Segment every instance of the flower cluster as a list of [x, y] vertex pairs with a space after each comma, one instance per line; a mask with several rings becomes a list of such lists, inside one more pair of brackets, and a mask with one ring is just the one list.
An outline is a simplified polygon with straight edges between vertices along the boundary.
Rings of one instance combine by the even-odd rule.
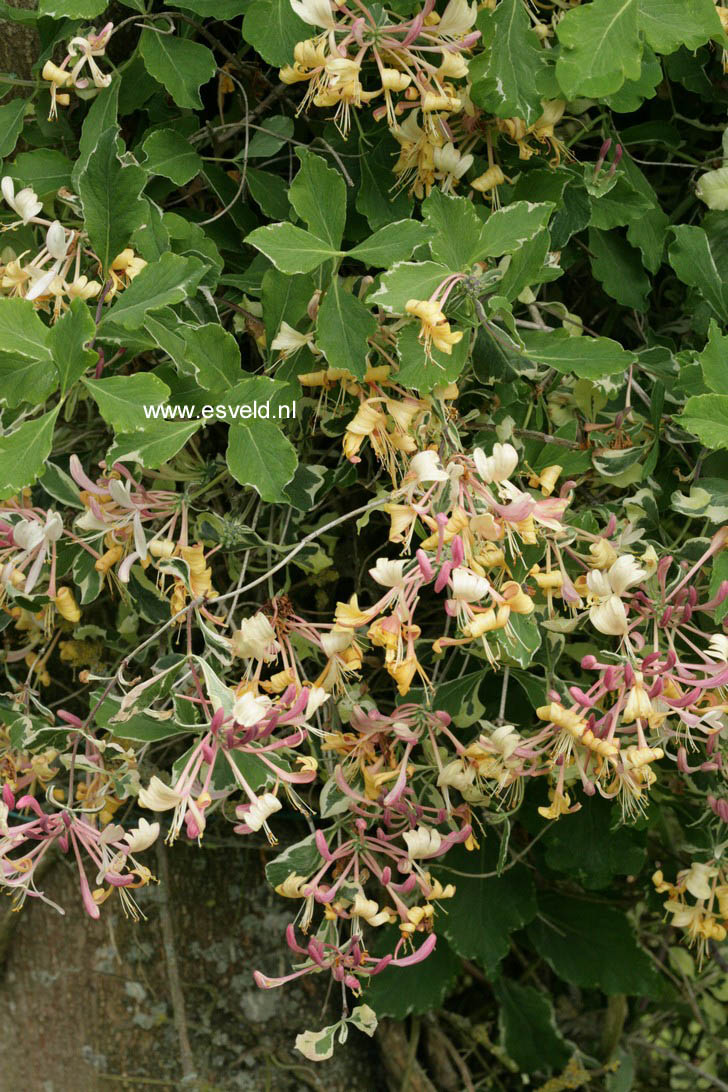
[[[14, 180], [5, 175], [0, 182], [3, 200], [18, 219], [2, 226], [5, 231], [25, 225], [38, 225], [44, 232], [41, 248], [27, 261], [28, 251], [18, 254], [6, 246], [0, 254], [0, 295], [33, 301], [38, 309], [48, 312], [55, 321], [74, 300], [93, 300], [103, 291], [103, 299], [109, 301], [143, 269], [146, 263], [128, 247], [111, 262], [109, 282], [104, 286], [98, 279], [89, 278], [88, 269], [94, 267], [100, 273], [101, 263], [90, 249], [87, 232], [66, 227], [57, 219], [50, 220], [43, 215], [43, 206], [32, 187], [25, 187], [16, 192]], [[77, 205], [78, 199], [67, 191], [60, 191], [58, 195], [75, 215], [80, 215]]]

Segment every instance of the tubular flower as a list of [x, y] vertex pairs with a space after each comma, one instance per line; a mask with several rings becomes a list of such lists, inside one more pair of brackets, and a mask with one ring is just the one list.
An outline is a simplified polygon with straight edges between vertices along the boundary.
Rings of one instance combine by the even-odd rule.
[[424, 345], [426, 352], [429, 356], [432, 347], [448, 355], [452, 354], [452, 348], [461, 341], [464, 335], [462, 331], [451, 331], [449, 323], [446, 317], [440, 309], [440, 305], [434, 300], [425, 301], [413, 299], [406, 302], [405, 311], [420, 319], [421, 327], [419, 338]]

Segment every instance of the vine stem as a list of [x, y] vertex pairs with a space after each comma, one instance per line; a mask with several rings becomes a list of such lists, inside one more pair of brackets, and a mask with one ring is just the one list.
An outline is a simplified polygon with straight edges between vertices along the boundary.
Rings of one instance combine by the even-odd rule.
[[188, 1035], [186, 1009], [174, 939], [174, 934], [169, 903], [169, 871], [166, 847], [162, 838], [158, 837], [156, 843], [156, 853], [160, 884], [160, 894], [159, 905], [163, 944], [174, 1023], [177, 1035], [183, 1076], [183, 1080], [190, 1085], [196, 1078], [194, 1059]]

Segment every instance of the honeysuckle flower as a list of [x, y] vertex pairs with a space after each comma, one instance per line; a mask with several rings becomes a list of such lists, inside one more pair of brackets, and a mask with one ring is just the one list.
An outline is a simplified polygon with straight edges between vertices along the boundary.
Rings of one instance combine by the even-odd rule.
[[282, 804], [273, 793], [268, 792], [259, 797], [252, 803], [248, 805], [243, 805], [236, 808], [236, 815], [250, 832], [256, 832], [265, 827], [267, 832], [267, 819], [276, 812], [281, 810]]
[[442, 177], [443, 183], [441, 188], [444, 193], [451, 192], [462, 177], [473, 164], [474, 158], [471, 154], [462, 154], [451, 141], [441, 147], [434, 148], [433, 154], [434, 166]]
[[138, 853], [143, 851], [150, 847], [156, 840], [160, 831], [160, 824], [157, 822], [150, 822], [142, 817], [139, 821], [136, 827], [125, 833], [122, 840], [128, 845], [130, 853]]
[[236, 723], [244, 727], [251, 727], [259, 722], [270, 712], [272, 705], [271, 699], [266, 695], [255, 695], [248, 691], [242, 694], [235, 702], [233, 706], [233, 717]]
[[710, 209], [722, 211], [728, 210], [728, 166], [724, 166], [715, 170], [707, 172], [700, 176], [696, 185], [696, 194]]
[[15, 193], [13, 178], [4, 175], [0, 183], [0, 188], [5, 201], [13, 211], [17, 214], [24, 225], [32, 221], [42, 210], [42, 204], [31, 187], [26, 187]]
[[451, 579], [453, 599], [468, 602], [476, 602], [484, 598], [490, 592], [490, 585], [486, 579], [459, 567], [452, 574]]
[[269, 346], [272, 351], [278, 352], [281, 359], [286, 359], [293, 355], [305, 345], [316, 355], [320, 355], [320, 350], [318, 350], [313, 341], [313, 331], [306, 333], [301, 333], [284, 321], [282, 320], [278, 333]]
[[465, 764], [462, 759], [454, 759], [445, 765], [438, 774], [437, 783], [438, 787], [452, 787], [462, 792], [471, 788], [475, 780], [476, 772], [474, 766]]
[[610, 567], [606, 573], [599, 570], [592, 570], [587, 574], [586, 581], [592, 602], [589, 611], [590, 619], [595, 628], [606, 635], [623, 636], [629, 631], [626, 611], [622, 598], [630, 589], [644, 580], [647, 574], [632, 555], [622, 555]]
[[68, 54], [69, 58], [79, 57], [70, 72], [70, 80], [78, 89], [85, 89], [89, 83], [88, 78], [79, 78], [83, 68], [87, 65], [94, 85], [98, 88], [106, 88], [111, 82], [113, 76], [101, 72], [94, 58], [104, 55], [113, 30], [113, 24], [109, 21], [97, 35], [93, 30], [85, 37], [77, 36], [70, 40], [68, 47]]
[[153, 775], [147, 788], [141, 787], [138, 796], [139, 806], [155, 811], [163, 811], [173, 809], [179, 805], [183, 798], [181, 794], [163, 782], [157, 775]]
[[429, 449], [418, 453], [411, 458], [408, 469], [408, 477], [412, 477], [418, 484], [423, 484], [448, 480], [448, 476], [441, 463], [437, 452]]
[[404, 586], [404, 568], [405, 562], [402, 560], [392, 560], [384, 558], [378, 558], [374, 567], [369, 570], [370, 577], [383, 587], [392, 588], [397, 588]]
[[430, 35], [444, 41], [456, 41], [464, 37], [474, 25], [477, 17], [478, 10], [477, 3], [470, 4], [465, 0], [450, 0], [438, 21], [433, 27], [427, 29]]
[[486, 484], [503, 481], [511, 477], [517, 466], [519, 457], [515, 448], [510, 444], [495, 443], [491, 455], [487, 457], [481, 448], [475, 448], [473, 452], [473, 459], [479, 475]]
[[370, 925], [374, 928], [391, 923], [395, 916], [389, 908], [380, 909], [378, 904], [375, 900], [369, 899], [361, 892], [357, 892], [350, 912], [353, 917], [361, 917]]
[[232, 648], [235, 655], [244, 659], [252, 659], [269, 661], [275, 658], [279, 651], [279, 646], [276, 640], [275, 632], [268, 618], [263, 613], [259, 612], [249, 618], [241, 621], [239, 629], [232, 636]]
[[464, 335], [462, 331], [451, 331], [449, 323], [436, 300], [424, 300], [411, 299], [406, 302], [405, 311], [419, 318], [421, 323], [420, 338], [425, 347], [425, 351], [429, 354], [432, 347], [450, 356], [453, 346], [461, 341]]
[[[25, 298], [29, 300], [34, 300], [46, 294], [51, 288], [66, 257], [72, 235], [67, 233], [58, 220], [52, 222], [47, 231], [45, 247], [27, 268], [33, 278], [33, 283]], [[49, 257], [53, 259], [53, 263], [47, 271], [42, 271], [42, 266]]]
[[717, 868], [701, 862], [693, 862], [688, 870], [678, 875], [678, 879], [682, 882], [689, 893], [699, 900], [706, 900], [710, 898], [712, 893], [712, 886], [710, 881], [719, 873]]
[[24, 590], [29, 595], [37, 583], [48, 553], [63, 534], [63, 523], [59, 514], [52, 510], [47, 513], [45, 523], [36, 520], [22, 519], [13, 526], [13, 542], [20, 547], [21, 553], [14, 558], [17, 565], [26, 558], [34, 557], [25, 579]]
[[296, 14], [307, 24], [325, 28], [330, 30], [335, 28], [337, 24], [336, 18], [330, 0], [290, 0], [291, 6]]
[[411, 860], [427, 858], [438, 854], [442, 841], [440, 833], [436, 829], [420, 825], [414, 830], [405, 832], [402, 837], [406, 844], [408, 855]]
[[551, 790], [549, 793], [549, 798], [551, 802], [548, 807], [543, 806], [538, 808], [539, 814], [544, 818], [550, 820], [557, 820], [563, 815], [567, 814], [571, 810], [569, 794], [558, 790]]
[[724, 634], [715, 634], [710, 637], [709, 647], [705, 655], [720, 662], [728, 661], [728, 636]]
[[316, 712], [320, 708], [330, 699], [331, 695], [321, 687], [313, 686], [308, 691], [307, 702], [305, 714], [306, 720], [309, 720]]

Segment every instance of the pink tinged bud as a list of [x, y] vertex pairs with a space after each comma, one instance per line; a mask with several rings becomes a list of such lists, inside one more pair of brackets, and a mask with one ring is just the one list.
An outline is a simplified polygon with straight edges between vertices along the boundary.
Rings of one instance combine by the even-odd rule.
[[[23, 795], [17, 802], [17, 806], [18, 810], [22, 810], [29, 808], [40, 818], [44, 818], [44, 813], [35, 797], [28, 795]], [[63, 818], [67, 820], [67, 813], [64, 813]]]
[[203, 741], [200, 745], [200, 749], [205, 762], [210, 764], [214, 761], [215, 755], [215, 751], [209, 743]]
[[609, 177], [613, 176], [620, 161], [622, 157], [623, 153], [623, 149], [621, 145], [622, 144], [618, 144], [615, 151], [615, 154], [610, 171], [609, 172]]
[[628, 661], [624, 666], [624, 681], [626, 686], [632, 687], [634, 682], [635, 676], [634, 671], [630, 663]]
[[595, 656], [591, 654], [587, 654], [582, 658], [581, 665], [582, 669], [587, 670], [595, 670], [598, 666], [598, 662]]
[[83, 723], [78, 716], [67, 711], [59, 709], [57, 714], [59, 719], [75, 727], [80, 729], [83, 727]]
[[457, 603], [453, 600], [446, 600], [444, 607], [445, 613], [450, 617], [457, 617]]
[[257, 970], [253, 972], [253, 977], [256, 984], [260, 989], [269, 989], [274, 987], [274, 982]]
[[660, 587], [664, 589], [666, 577], [668, 571], [672, 563], [673, 559], [671, 555], [667, 555], [658, 562], [656, 573]]
[[416, 553], [416, 557], [420, 571], [424, 579], [429, 582], [434, 578], [434, 569], [427, 555], [424, 550], [418, 549]]
[[456, 535], [451, 543], [451, 555], [453, 563], [453, 568], [459, 567], [462, 563], [464, 559], [464, 548], [462, 540], [460, 536]]
[[583, 790], [587, 796], [591, 797], [595, 795], [596, 789], [595, 784], [591, 781], [584, 778], [582, 781], [582, 786]]
[[666, 656], [665, 665], [665, 670], [668, 671], [672, 669], [676, 665], [677, 661], [677, 657], [676, 653], [671, 649]]
[[682, 746], [678, 748], [677, 761], [677, 765], [680, 772], [685, 773], [690, 772], [690, 768], [687, 761], [687, 753], [685, 747]]
[[352, 975], [346, 975], [344, 978], [344, 985], [352, 991], [357, 993], [361, 991], [361, 985], [358, 980]]
[[315, 842], [318, 850], [323, 859], [328, 862], [332, 862], [334, 858], [330, 851], [324, 835], [321, 830], [316, 830], [315, 835]]
[[673, 613], [673, 606], [668, 606], [664, 612], [662, 616], [658, 621], [658, 625], [660, 628], [664, 628], [668, 625]]
[[613, 536], [616, 530], [617, 525], [617, 521], [616, 516], [612, 514], [609, 519], [607, 525], [603, 534], [603, 537], [609, 538]]
[[549, 702], [553, 702], [560, 703], [561, 699], [561, 695], [557, 691], [552, 689], [548, 693], [548, 698]]
[[381, 876], [381, 884], [385, 886], [389, 885], [391, 881], [392, 875], [391, 869], [389, 866], [385, 866], [382, 871]]
[[365, 834], [367, 827], [367, 822], [362, 818], [357, 818], [355, 821], [355, 825], [360, 834], [363, 835]]
[[421, 962], [429, 956], [435, 948], [437, 941], [437, 937], [435, 933], [431, 933], [415, 952], [407, 956], [398, 959], [396, 958], [391, 961], [393, 966], [406, 967], [414, 965]]
[[225, 712], [222, 706], [214, 713], [210, 723], [210, 729], [213, 733], [219, 731], [225, 719]]
[[662, 678], [658, 677], [653, 685], [647, 692], [649, 698], [653, 699], [657, 697], [662, 693], [664, 684]]
[[584, 691], [577, 686], [569, 686], [569, 692], [575, 702], [585, 708], [591, 707], [592, 701]]
[[571, 491], [577, 484], [575, 480], [570, 479], [564, 482], [559, 491], [559, 499], [565, 499]]
[[447, 586], [452, 568], [452, 562], [447, 560], [441, 567], [435, 583], [435, 590], [438, 594]]
[[617, 670], [614, 665], [610, 665], [605, 669], [602, 679], [604, 685], [607, 690], [611, 691], [615, 689], [619, 686], [619, 679]]

